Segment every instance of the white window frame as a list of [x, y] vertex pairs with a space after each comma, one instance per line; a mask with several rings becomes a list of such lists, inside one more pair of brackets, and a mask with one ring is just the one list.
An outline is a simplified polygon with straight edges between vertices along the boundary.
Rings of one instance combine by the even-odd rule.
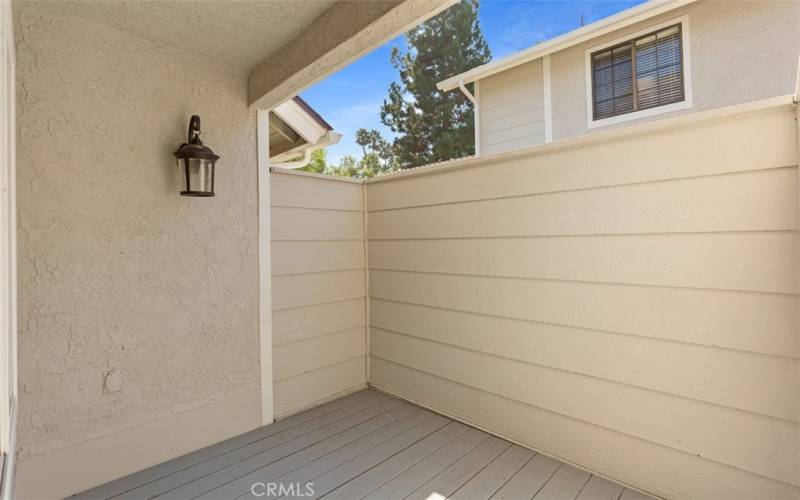
[[[658, 115], [675, 111], [688, 109], [692, 108], [693, 104], [689, 25], [689, 15], [684, 15], [627, 35], [603, 44], [597, 45], [586, 49], [585, 54], [586, 110], [587, 128], [592, 129]], [[681, 26], [682, 62], [683, 68], [684, 100], [682, 101], [596, 120], [594, 118], [593, 107], [592, 64], [591, 55], [599, 51], [677, 24]]]

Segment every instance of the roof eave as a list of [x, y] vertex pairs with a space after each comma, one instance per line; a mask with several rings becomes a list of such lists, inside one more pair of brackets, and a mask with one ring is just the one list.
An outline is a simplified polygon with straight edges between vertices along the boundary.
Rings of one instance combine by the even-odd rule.
[[303, 99], [299, 96], [294, 96], [293, 99], [306, 113], [322, 127], [328, 131], [333, 130], [333, 127], [312, 107]]
[[602, 35], [659, 15], [663, 13], [697, 1], [698, 0], [651, 0], [638, 6], [625, 10], [607, 18], [600, 20], [510, 55], [501, 59], [479, 66], [468, 71], [437, 83], [437, 88], [442, 91], [449, 91], [457, 88], [461, 85], [475, 81], [564, 49]]

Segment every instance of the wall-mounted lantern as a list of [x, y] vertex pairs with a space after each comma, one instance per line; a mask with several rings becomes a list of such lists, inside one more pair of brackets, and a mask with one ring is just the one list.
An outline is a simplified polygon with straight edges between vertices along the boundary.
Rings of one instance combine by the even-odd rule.
[[210, 197], [214, 195], [214, 185], [215, 163], [219, 158], [211, 149], [204, 145], [200, 139], [200, 117], [194, 114], [190, 120], [187, 137], [187, 143], [182, 144], [174, 154], [177, 159], [178, 168], [185, 184], [185, 189], [179, 193], [184, 196]]

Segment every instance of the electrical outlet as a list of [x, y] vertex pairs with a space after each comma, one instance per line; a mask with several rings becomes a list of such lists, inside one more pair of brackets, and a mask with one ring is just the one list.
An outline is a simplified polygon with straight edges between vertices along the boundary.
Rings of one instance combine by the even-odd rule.
[[104, 373], [103, 385], [103, 389], [104, 393], [113, 393], [118, 392], [122, 390], [122, 375], [120, 371], [116, 370], [111, 370]]

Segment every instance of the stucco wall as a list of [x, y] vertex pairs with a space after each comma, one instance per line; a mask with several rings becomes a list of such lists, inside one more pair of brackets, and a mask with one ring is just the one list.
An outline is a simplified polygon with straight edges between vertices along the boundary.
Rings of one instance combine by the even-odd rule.
[[271, 174], [272, 282], [272, 299], [274, 410], [276, 417], [286, 416], [329, 399], [363, 388], [366, 384], [366, 331], [363, 184], [347, 179], [305, 175], [299, 173], [277, 171]]
[[368, 253], [370, 288], [370, 383], [551, 455], [666, 498], [739, 499], [797, 499], [798, 480], [798, 181], [795, 113], [788, 97], [779, 105], [680, 117], [513, 154], [475, 159], [427, 174], [425, 169], [368, 183]]
[[774, 0], [763, 2], [728, 0], [723, 2], [703, 0], [555, 53], [551, 55], [551, 69], [553, 122], [552, 127], [554, 140], [580, 135], [587, 132], [586, 73], [585, 50], [685, 15], [689, 16], [689, 45], [691, 60], [693, 107], [689, 109], [637, 120], [644, 121], [790, 94], [794, 91], [800, 44], [800, 3], [793, 0], [784, 1]]
[[[17, 43], [19, 264], [20, 497], [45, 498], [64, 495], [257, 426], [260, 422], [259, 403], [258, 274], [255, 115], [248, 109], [246, 76], [103, 26], [65, 18], [43, 17], [25, 10], [25, 3], [14, 6]], [[172, 151], [184, 140], [189, 115], [198, 113], [203, 121], [203, 140], [221, 156], [216, 181], [217, 197], [208, 199], [180, 197]], [[83, 451], [123, 431], [136, 446], [81, 463]], [[107, 370], [119, 370], [123, 380], [120, 392], [103, 393], [103, 376]], [[135, 434], [146, 423], [151, 426], [149, 433]], [[167, 426], [154, 433], [151, 425]]]

